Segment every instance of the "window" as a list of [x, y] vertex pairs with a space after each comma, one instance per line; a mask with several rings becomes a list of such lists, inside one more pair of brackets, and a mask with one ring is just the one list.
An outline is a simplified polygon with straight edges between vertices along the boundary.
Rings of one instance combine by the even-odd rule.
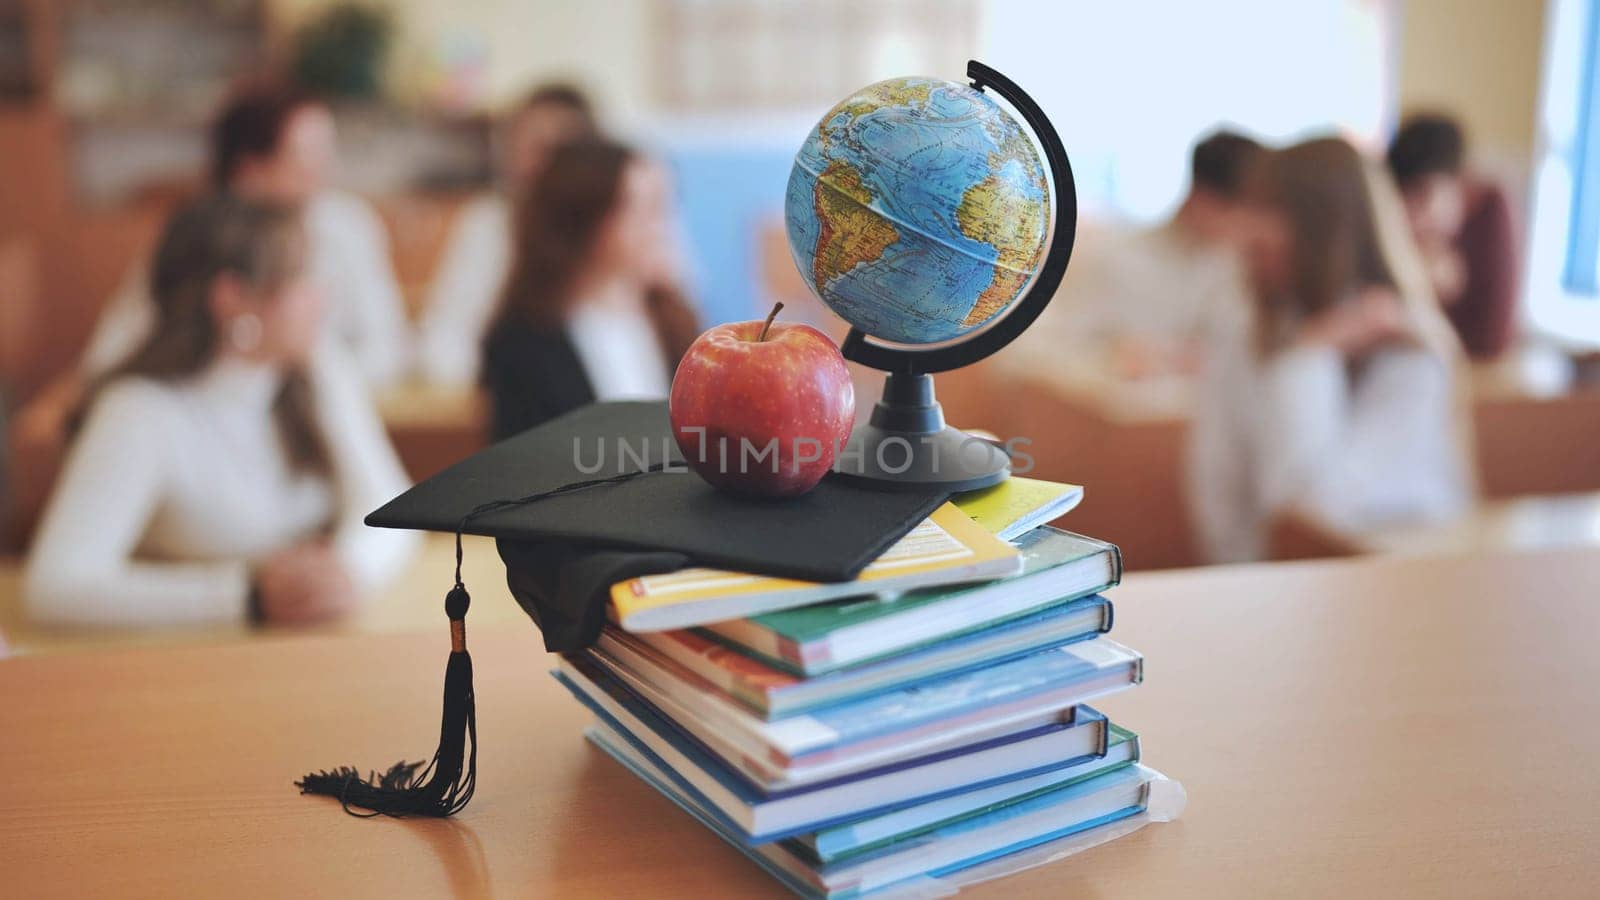
[[1600, 0], [1552, 0], [1549, 8], [1533, 182], [1525, 292], [1527, 312], [1535, 328], [1566, 343], [1589, 347], [1600, 346]]

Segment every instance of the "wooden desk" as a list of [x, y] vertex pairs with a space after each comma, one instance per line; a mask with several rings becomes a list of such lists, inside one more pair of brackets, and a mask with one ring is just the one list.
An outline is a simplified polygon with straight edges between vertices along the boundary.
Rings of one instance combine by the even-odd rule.
[[[374, 593], [350, 619], [330, 625], [297, 630], [253, 629], [240, 623], [191, 629], [58, 629], [37, 626], [27, 619], [21, 597], [21, 561], [15, 558], [0, 560], [0, 630], [16, 655], [104, 649], [112, 647], [202, 645], [237, 642], [265, 636], [377, 634], [445, 628], [442, 601], [450, 583], [454, 562], [452, 537], [440, 534], [428, 534], [410, 566], [390, 584]], [[491, 539], [466, 537], [463, 576], [474, 597], [473, 620], [479, 629], [527, 628], [527, 620], [509, 594], [503, 568]]]
[[[1117, 592], [1116, 637], [1148, 654], [1148, 683], [1100, 706], [1143, 734], [1148, 762], [1185, 782], [1191, 800], [1185, 816], [1064, 862], [973, 890], [975, 897], [1592, 896], [1600, 872], [1600, 660], [1592, 645], [1600, 627], [1600, 553], [1565, 552], [1433, 560], [1390, 557], [1133, 575]], [[0, 870], [15, 897], [144, 896], [784, 896], [770, 879], [580, 738], [585, 713], [552, 682], [534, 629], [482, 629], [472, 630], [482, 741], [478, 798], [454, 821], [351, 820], [325, 799], [298, 796], [289, 783], [310, 766], [379, 764], [432, 751], [446, 643], [442, 628], [417, 636], [295, 638], [224, 647], [22, 658], [0, 663], [0, 736]]]
[[441, 386], [407, 382], [379, 392], [376, 401], [380, 414], [404, 466], [414, 480], [421, 481], [487, 445], [489, 412], [487, 399], [478, 388]]
[[1524, 497], [1485, 503], [1471, 514], [1456, 521], [1437, 525], [1375, 531], [1351, 537], [1358, 551], [1412, 554], [1439, 554], [1552, 549], [1564, 547], [1600, 546], [1600, 493]]
[[[1050, 383], [1017, 379], [988, 365], [940, 375], [939, 387], [949, 420], [964, 427], [982, 427], [1004, 438], [1024, 436], [1033, 441], [1026, 449], [1035, 459], [1034, 476], [1086, 485], [1085, 502], [1072, 514], [1068, 527], [1119, 544], [1132, 570], [1195, 565], [1203, 561], [1189, 521], [1183, 484], [1183, 459], [1187, 440], [1189, 399], [1179, 383], [1169, 380], [1129, 384], [1084, 370]], [[1553, 396], [1540, 395], [1501, 380], [1479, 383], [1473, 409], [1478, 469], [1485, 498], [1493, 501], [1530, 494], [1600, 491], [1600, 390], [1580, 389]]]
[[1600, 493], [1533, 496], [1483, 502], [1461, 517], [1447, 522], [1346, 532], [1304, 513], [1291, 513], [1274, 522], [1269, 539], [1271, 559], [1310, 559], [1374, 553], [1417, 555], [1481, 554], [1586, 547], [1600, 549]]
[[1184, 494], [1182, 464], [1188, 424], [1184, 397], [1170, 382], [1143, 390], [1099, 390], [1108, 382], [1085, 381], [1070, 389], [1066, 385], [1012, 380], [976, 366], [973, 371], [942, 374], [939, 387], [949, 420], [962, 427], [983, 427], [1004, 438], [1025, 437], [1031, 442], [1022, 448], [1035, 459], [1031, 476], [1085, 485], [1085, 499], [1064, 523], [1068, 528], [1119, 544], [1130, 569], [1166, 568], [1198, 564], [1201, 556], [1190, 527]]

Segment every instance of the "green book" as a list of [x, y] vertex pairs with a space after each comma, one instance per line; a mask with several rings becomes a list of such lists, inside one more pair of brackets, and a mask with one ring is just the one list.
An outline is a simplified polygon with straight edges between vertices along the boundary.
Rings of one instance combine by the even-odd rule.
[[1117, 584], [1123, 571], [1120, 551], [1112, 544], [1042, 525], [1013, 542], [1023, 555], [1022, 571], [1014, 576], [989, 582], [915, 591], [888, 597], [874, 595], [786, 610], [707, 625], [703, 633], [800, 676], [813, 676], [907, 652], [1038, 611], [1046, 606], [1093, 594]]

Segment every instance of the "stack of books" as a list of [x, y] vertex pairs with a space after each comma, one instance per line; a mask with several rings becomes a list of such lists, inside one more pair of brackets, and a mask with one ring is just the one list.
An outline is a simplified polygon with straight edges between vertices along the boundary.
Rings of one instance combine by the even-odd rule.
[[1153, 793], [1177, 789], [1143, 763], [1138, 735], [1110, 722], [1088, 702], [1141, 683], [1144, 659], [1106, 636], [1114, 617], [1104, 593], [1121, 579], [1121, 558], [1115, 546], [1045, 525], [1074, 506], [1083, 493], [1077, 487], [1014, 477], [998, 487], [955, 497], [847, 584], [818, 584], [699, 568], [629, 580], [613, 586], [610, 621], [596, 647], [561, 658], [555, 676], [597, 716], [588, 736], [596, 745], [802, 896], [832, 898], [959, 883], [963, 871], [1001, 874], [1115, 837], [1148, 821]]

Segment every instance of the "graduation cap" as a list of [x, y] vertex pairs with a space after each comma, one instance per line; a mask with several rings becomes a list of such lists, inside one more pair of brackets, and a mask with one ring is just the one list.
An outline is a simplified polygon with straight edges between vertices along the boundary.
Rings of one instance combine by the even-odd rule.
[[335, 796], [351, 815], [451, 815], [468, 804], [475, 782], [476, 735], [471, 660], [466, 648], [464, 621], [471, 599], [461, 579], [462, 534], [494, 536], [514, 598], [541, 629], [548, 651], [573, 651], [594, 643], [603, 623], [609, 586], [627, 578], [700, 565], [815, 581], [848, 581], [948, 498], [948, 489], [933, 485], [891, 492], [876, 491], [830, 476], [801, 497], [778, 501], [741, 499], [716, 490], [688, 470], [672, 438], [666, 402], [595, 403], [486, 449], [419, 484], [368, 516], [368, 525], [455, 533], [455, 579], [444, 600], [452, 641], [446, 669], [440, 743], [429, 764], [403, 762], [364, 777], [351, 766], [309, 774], [296, 783], [302, 792]]

